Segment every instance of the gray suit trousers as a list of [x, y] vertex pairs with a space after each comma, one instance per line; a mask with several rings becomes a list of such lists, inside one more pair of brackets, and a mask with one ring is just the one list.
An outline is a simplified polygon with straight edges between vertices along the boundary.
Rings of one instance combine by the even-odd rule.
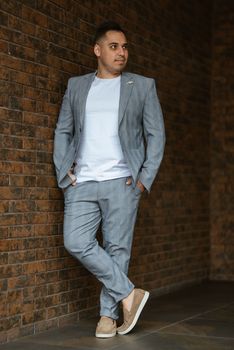
[[[64, 244], [69, 253], [79, 260], [97, 279], [103, 283], [100, 298], [100, 315], [110, 317], [114, 319], [118, 319], [118, 303], [130, 294], [134, 287], [133, 283], [128, 279], [127, 275], [131, 251], [134, 227], [135, 223], [139, 200], [141, 195], [140, 189], [126, 184], [126, 178], [118, 178], [120, 179], [109, 180], [98, 182], [94, 181], [90, 181], [79, 183], [74, 186], [69, 186], [64, 194]], [[101, 222], [103, 241], [103, 247], [100, 246], [96, 238], [96, 233]]]

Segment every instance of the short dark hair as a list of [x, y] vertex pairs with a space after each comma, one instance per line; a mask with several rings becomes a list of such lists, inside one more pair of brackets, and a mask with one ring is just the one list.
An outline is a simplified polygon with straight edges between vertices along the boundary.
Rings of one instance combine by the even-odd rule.
[[115, 31], [122, 32], [125, 36], [126, 34], [125, 32], [118, 23], [113, 21], [106, 21], [102, 23], [101, 23], [96, 30], [96, 32], [94, 38], [94, 44], [98, 42], [108, 31]]

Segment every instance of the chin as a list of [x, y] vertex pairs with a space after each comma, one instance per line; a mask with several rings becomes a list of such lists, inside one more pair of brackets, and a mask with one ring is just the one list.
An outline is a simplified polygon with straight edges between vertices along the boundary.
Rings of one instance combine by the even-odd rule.
[[115, 71], [120, 72], [124, 70], [125, 66], [126, 65], [120, 65], [117, 67], [115, 67]]

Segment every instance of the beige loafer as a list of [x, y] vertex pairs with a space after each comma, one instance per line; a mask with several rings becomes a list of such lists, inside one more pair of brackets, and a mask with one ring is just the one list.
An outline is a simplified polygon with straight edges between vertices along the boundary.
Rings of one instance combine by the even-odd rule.
[[133, 329], [136, 324], [143, 309], [149, 297], [149, 293], [150, 292], [135, 288], [134, 293], [133, 303], [130, 311], [126, 310], [128, 309], [123, 309], [124, 322], [121, 326], [117, 328], [117, 333], [121, 335], [124, 335], [128, 333]]
[[114, 337], [116, 334], [117, 328], [116, 321], [108, 317], [104, 316], [102, 316], [99, 321], [97, 325], [96, 330], [95, 336], [98, 338], [107, 338]]

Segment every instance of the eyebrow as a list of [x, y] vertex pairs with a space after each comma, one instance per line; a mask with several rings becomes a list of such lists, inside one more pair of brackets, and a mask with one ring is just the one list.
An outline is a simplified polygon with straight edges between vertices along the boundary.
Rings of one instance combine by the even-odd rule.
[[[120, 44], [116, 42], [112, 42], [107, 45], [112, 45], [115, 44], [113, 45], [118, 45]], [[126, 43], [123, 43], [122, 46], [127, 46], [128, 45], [127, 41]]]

